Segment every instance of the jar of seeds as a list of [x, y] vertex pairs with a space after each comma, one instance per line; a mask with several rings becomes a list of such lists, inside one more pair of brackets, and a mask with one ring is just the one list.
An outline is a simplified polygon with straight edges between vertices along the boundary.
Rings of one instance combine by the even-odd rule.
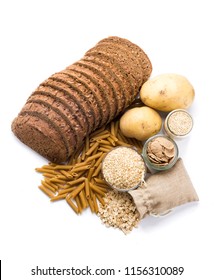
[[164, 128], [166, 132], [169, 137], [178, 139], [186, 136], [191, 132], [193, 125], [193, 121], [192, 117], [186, 110], [182, 109], [176, 109], [169, 113], [166, 118], [164, 124]]

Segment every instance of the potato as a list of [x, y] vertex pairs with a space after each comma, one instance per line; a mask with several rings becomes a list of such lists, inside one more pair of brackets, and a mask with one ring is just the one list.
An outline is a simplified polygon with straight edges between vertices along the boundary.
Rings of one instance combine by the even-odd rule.
[[159, 132], [162, 126], [162, 119], [158, 112], [157, 112], [153, 109], [146, 106], [141, 106], [143, 107], [138, 107], [130, 109], [125, 112], [120, 119], [119, 125], [121, 130], [125, 137], [134, 138], [141, 141], [145, 140]]
[[146, 81], [143, 85], [140, 90], [140, 98], [144, 104], [157, 110], [168, 112], [178, 108], [184, 109], [188, 108], [192, 103], [194, 99], [195, 94], [194, 89], [190, 82], [184, 76], [176, 74], [162, 74], [150, 79]]

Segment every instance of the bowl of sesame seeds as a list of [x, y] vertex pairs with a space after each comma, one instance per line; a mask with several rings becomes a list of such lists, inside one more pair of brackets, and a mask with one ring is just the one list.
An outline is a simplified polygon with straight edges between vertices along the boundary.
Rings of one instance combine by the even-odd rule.
[[109, 186], [118, 191], [127, 192], [127, 191], [135, 189], [141, 185], [144, 181], [145, 176], [146, 172], [146, 166], [143, 159], [142, 155], [138, 153], [138, 151], [134, 148], [122, 146], [119, 147], [116, 147], [107, 153], [102, 162], [102, 174], [104, 179]]

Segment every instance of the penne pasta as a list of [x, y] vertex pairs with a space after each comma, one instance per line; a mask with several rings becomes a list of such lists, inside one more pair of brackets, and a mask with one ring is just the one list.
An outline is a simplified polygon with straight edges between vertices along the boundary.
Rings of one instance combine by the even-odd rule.
[[83, 209], [87, 208], [88, 204], [84, 190], [84, 189], [81, 191], [80, 191], [79, 195], [81, 203]]
[[91, 192], [92, 194], [92, 199], [94, 208], [94, 212], [97, 214], [99, 209], [98, 210], [98, 206], [95, 194], [93, 193], [95, 192]]
[[105, 202], [101, 195], [97, 193], [95, 193], [96, 196], [99, 202], [104, 206], [105, 204]]
[[100, 144], [98, 145], [107, 145], [111, 144], [108, 140], [101, 139], [99, 140], [96, 141]]
[[93, 144], [86, 153], [86, 155], [89, 155], [87, 156], [91, 155], [94, 150], [98, 147], [99, 143], [97, 142], [93, 143]]
[[97, 186], [91, 183], [89, 183], [91, 189], [97, 193], [103, 196], [105, 195], [105, 192], [103, 191]]
[[54, 170], [58, 170], [63, 169], [64, 170], [68, 170], [72, 168], [72, 165], [56, 165], [54, 168]]
[[114, 148], [118, 146], [135, 147], [141, 152], [143, 145], [139, 140], [126, 138], [122, 133], [119, 127], [119, 121], [112, 121], [111, 123], [95, 131], [85, 138], [85, 142], [83, 144], [68, 161], [67, 164], [61, 164], [49, 163], [41, 167], [34, 169], [38, 172], [42, 173], [43, 179], [39, 188], [49, 197], [51, 201], [65, 200], [76, 214], [82, 213], [84, 209], [89, 207], [92, 213], [98, 213], [100, 204], [105, 205], [104, 197], [110, 188], [103, 178], [101, 170], [102, 168], [102, 162], [107, 153]]
[[65, 189], [59, 190], [58, 193], [60, 195], [69, 193], [76, 189], [76, 187], [75, 186]]
[[50, 182], [50, 180], [46, 179], [43, 181], [48, 184], [50, 186], [56, 191], [58, 191], [61, 186], [58, 185], [54, 183]]
[[75, 180], [71, 181], [68, 182], [69, 187], [70, 186], [73, 186], [83, 182], [85, 181], [85, 177], [81, 177]]
[[85, 190], [86, 198], [88, 199], [90, 196], [89, 181], [88, 178], [86, 178], [85, 181]]
[[98, 178], [94, 178], [94, 181], [99, 184], [107, 185], [105, 181], [105, 180]]
[[119, 140], [114, 138], [113, 140], [112, 136], [114, 135], [111, 135], [107, 138], [110, 143], [113, 147], [116, 146], [116, 142]]
[[106, 147], [108, 148], [104, 147], [100, 147], [99, 150], [106, 153], [112, 150], [112, 148]]
[[90, 164], [85, 164], [87, 165], [78, 166], [80, 167], [76, 167], [70, 171], [73, 173], [76, 173], [80, 171], [84, 171], [90, 168]]
[[53, 178], [53, 174], [49, 173], [43, 173], [43, 177], [48, 178]]
[[55, 193], [56, 189], [55, 191], [55, 188], [54, 188], [49, 184], [45, 181], [43, 179], [41, 182], [42, 185], [54, 193]]
[[99, 140], [108, 138], [110, 135], [110, 134], [108, 131], [107, 133], [100, 135], [95, 136], [89, 140], [91, 141], [89, 142], [92, 142], [99, 141]]
[[91, 167], [89, 170], [89, 171], [87, 175], [88, 180], [90, 181], [94, 172], [95, 168], [96, 167]]
[[80, 192], [84, 187], [85, 183], [80, 184], [78, 187], [77, 187], [70, 193], [70, 197], [75, 198], [75, 196], [79, 194]]
[[[92, 213], [96, 212], [95, 211], [93, 203], [93, 200], [90, 198], [89, 197], [88, 202], [89, 206]], [[91, 198], [92, 194], [90, 194], [90, 196]]]
[[92, 173], [92, 177], [95, 177], [100, 173], [102, 166], [101, 162], [96, 168], [93, 174]]
[[103, 153], [101, 152], [98, 153], [88, 157], [86, 160], [86, 163], [94, 160], [95, 159], [100, 158], [101, 157]]
[[50, 178], [50, 182], [55, 183], [60, 183], [65, 184], [65, 181], [61, 179], [54, 177], [52, 178]]
[[79, 214], [78, 207], [71, 201], [69, 196], [66, 196], [66, 201], [69, 205], [74, 211], [75, 212], [77, 213], [75, 214]]
[[54, 196], [51, 198], [51, 202], [60, 200], [65, 198], [67, 194], [61, 194], [59, 195]]
[[51, 168], [52, 169], [46, 168], [42, 168], [44, 167], [40, 168], [36, 168], [35, 170], [40, 173], [44, 173], [51, 174], [55, 175], [57, 173]]
[[[115, 143], [116, 144], [119, 139], [115, 136], [111, 134], [108, 138], [108, 139], [112, 139]], [[111, 140], [108, 142], [112, 143], [114, 142], [110, 142]]]
[[99, 159], [95, 162], [94, 167], [98, 167], [98, 165], [100, 165], [102, 161], [106, 154], [107, 153], [102, 153], [102, 154]]
[[68, 179], [72, 179], [73, 178], [71, 174], [67, 171], [63, 170], [60, 170], [60, 173], [66, 177]]
[[40, 185], [39, 188], [42, 192], [43, 190], [43, 194], [44, 193], [50, 198], [52, 198], [54, 195], [54, 193], [53, 193], [48, 189], [42, 185]]
[[75, 199], [78, 210], [78, 213], [82, 213], [83, 209], [82, 204], [81, 206], [81, 201], [79, 196], [76, 196]]

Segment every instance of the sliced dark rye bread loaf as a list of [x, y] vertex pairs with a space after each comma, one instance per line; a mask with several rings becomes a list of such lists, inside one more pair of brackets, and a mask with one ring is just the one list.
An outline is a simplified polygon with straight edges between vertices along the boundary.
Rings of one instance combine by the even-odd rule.
[[134, 60], [132, 56], [126, 51], [120, 48], [118, 48], [114, 45], [110, 43], [101, 44], [97, 44], [97, 46], [87, 52], [89, 53], [93, 50], [95, 49], [98, 51], [105, 51], [105, 53], [111, 57], [115, 58], [121, 66], [126, 72], [129, 76], [132, 81], [133, 85], [134, 85], [135, 91], [139, 91], [139, 85], [142, 85], [142, 73], [141, 68], [138, 67], [137, 60]]
[[66, 114], [70, 121], [74, 121], [75, 124], [74, 127], [82, 128], [80, 129], [85, 130], [86, 128], [84, 121], [82, 121], [82, 113], [79, 108], [78, 104], [66, 94], [63, 91], [55, 90], [51, 87], [48, 85], [41, 85], [31, 94], [26, 103], [31, 99], [36, 99], [39, 97], [37, 96], [42, 96], [43, 100], [49, 99], [49, 97], [53, 99], [56, 103], [56, 107], [60, 107], [61, 104], [64, 108], [62, 109]]
[[66, 135], [68, 131], [69, 132], [68, 139], [70, 143], [69, 147], [73, 146], [74, 147], [78, 146], [85, 132], [83, 131], [81, 123], [79, 122], [79, 118], [75, 115], [73, 110], [66, 103], [66, 101], [62, 100], [61, 99], [50, 92], [49, 88], [47, 88], [46, 91], [37, 91], [35, 94], [31, 95], [26, 104], [31, 103], [36, 103], [43, 104], [50, 107], [50, 109], [56, 112], [60, 117], [61, 120], [62, 118], [62, 123], [60, 127], [61, 129], [61, 133], [65, 134]]
[[[108, 95], [110, 103], [114, 102], [116, 107], [115, 115], [116, 116], [124, 109], [125, 105], [125, 93], [121, 84], [117, 77], [111, 69], [104, 65], [100, 62], [95, 59], [90, 59], [90, 57], [84, 56], [81, 61], [81, 62], [91, 66], [101, 73], [101, 74], [106, 80], [108, 84], [111, 88], [111, 95]], [[118, 98], [120, 97], [117, 93], [117, 92], [121, 92], [122, 94], [122, 98]]]
[[88, 98], [95, 113], [96, 118], [95, 119], [95, 124], [94, 129], [95, 129], [100, 126], [101, 121], [103, 117], [103, 113], [102, 109], [100, 105], [99, 96], [96, 94], [99, 89], [91, 80], [89, 76], [84, 73], [83, 73], [75, 67], [69, 69], [68, 68], [60, 72], [62, 74], [66, 75], [71, 78], [74, 78], [79, 87], [85, 87], [87, 91], [86, 95]]
[[81, 74], [89, 79], [91, 83], [90, 84], [91, 87], [95, 87], [94, 94], [97, 98], [99, 101], [99, 105], [102, 110], [102, 114], [101, 121], [99, 126], [101, 126], [109, 122], [110, 116], [110, 112], [111, 114], [110, 108], [111, 104], [110, 104], [108, 99], [106, 95], [105, 89], [107, 86], [103, 84], [103, 83], [96, 74], [95, 76], [91, 70], [76, 63], [65, 69], [70, 70], [71, 70]]
[[134, 87], [131, 81], [127, 75], [124, 69], [120, 66], [116, 60], [103, 52], [99, 51], [98, 52], [94, 51], [88, 53], [83, 57], [85, 58], [100, 64], [104, 66], [108, 72], [113, 73], [114, 76], [121, 88], [122, 96], [121, 100], [122, 99], [124, 103], [124, 107], [123, 109], [130, 105], [130, 96], [133, 96], [135, 93]]
[[91, 71], [91, 72], [96, 80], [99, 80], [99, 83], [102, 84], [106, 98], [108, 101], [110, 105], [110, 114], [108, 122], [116, 116], [118, 105], [118, 101], [117, 94], [112, 84], [106, 76], [99, 68], [99, 67], [95, 65], [91, 62], [83, 59], [80, 60], [82, 61], [77, 62], [78, 65]]
[[114, 57], [111, 55], [111, 51], [102, 49], [96, 50], [96, 49], [86, 53], [88, 54], [84, 55], [86, 56], [91, 55], [98, 55], [98, 53], [100, 58], [102, 55], [102, 61], [107, 61], [113, 66], [111, 66], [114, 70], [116, 67], [117, 71], [117, 77], [124, 81], [123, 82], [125, 87], [128, 92], [126, 99], [128, 100], [128, 104], [130, 104], [133, 100], [132, 96], [136, 96], [136, 93], [139, 92], [138, 84], [135, 79], [133, 79], [132, 75], [129, 75], [130, 71], [130, 62], [129, 64], [125, 64], [123, 65], [118, 58], [119, 57]]
[[100, 43], [97, 44], [101, 44], [104, 42], [110, 42], [114, 44], [115, 44], [115, 46], [126, 49], [129, 53], [133, 55], [135, 59], [138, 59], [138, 63], [139, 61], [141, 67], [140, 67], [143, 71], [143, 77], [146, 77], [146, 71], [148, 71], [148, 76], [150, 76], [150, 70], [152, 66], [151, 63], [149, 65], [148, 61], [148, 57], [142, 50], [138, 45], [131, 43], [129, 40], [125, 39], [121, 39], [120, 37], [114, 36], [110, 36], [112, 37], [105, 38], [98, 42]]
[[98, 104], [91, 91], [88, 87], [86, 83], [84, 84], [78, 80], [74, 73], [73, 75], [67, 73], [67, 74], [61, 72], [54, 74], [54, 75], [50, 77], [53, 78], [60, 82], [67, 84], [73, 89], [77, 91], [80, 96], [80, 100], [87, 105], [86, 108], [86, 114], [90, 114], [90, 121], [89, 119], [90, 127], [90, 131], [93, 130], [94, 126], [97, 125], [97, 121], [96, 121], [99, 116]]
[[[116, 48], [117, 52], [119, 51], [122, 52], [127, 53], [129, 54], [128, 58], [129, 56], [130, 61], [132, 61], [134, 65], [138, 68], [138, 73], [140, 75], [135, 77], [139, 79], [138, 81], [139, 83], [143, 83], [144, 81], [144, 74], [148, 68], [148, 65], [144, 65], [144, 59], [142, 58], [142, 54], [141, 52], [139, 56], [138, 50], [133, 49], [135, 48], [130, 48], [126, 45], [122, 45], [118, 43], [113, 41], [108, 41], [110, 42], [104, 42], [101, 44], [99, 44], [99, 46], [104, 45], [102, 46], [109, 47], [107, 46], [111, 47]], [[141, 72], [139, 71], [140, 69], [141, 71]]]
[[110, 120], [114, 118], [115, 113], [116, 109], [116, 104], [111, 102], [112, 93], [112, 89], [110, 83], [109, 85], [108, 81], [102, 73], [94, 67], [88, 64], [83, 62], [82, 59], [79, 61], [74, 63], [74, 65], [81, 67], [83, 72], [87, 72], [94, 80], [98, 82], [97, 85], [98, 83], [99, 88], [101, 91], [102, 101], [104, 98], [108, 105], [108, 119], [103, 123], [107, 123], [111, 121]]
[[19, 139], [22, 142], [30, 147], [35, 151], [44, 157], [50, 159], [54, 162], [62, 162], [65, 160], [65, 156], [68, 156], [68, 151], [66, 145], [64, 144], [64, 140], [58, 127], [47, 119], [46, 117], [42, 116], [38, 112], [26, 111], [22, 111], [16, 119], [15, 123], [12, 123], [12, 130], [16, 129], [15, 130], [15, 134]]
[[[83, 143], [85, 137], [95, 129], [110, 122], [130, 104], [138, 94], [143, 81], [147, 80], [152, 70], [151, 64], [148, 58], [139, 47], [139, 54], [135, 46], [131, 47], [132, 43], [127, 43], [127, 40], [121, 38], [121, 42], [98, 42], [96, 46], [88, 51], [82, 59], [60, 72], [53, 75], [41, 84], [29, 98], [21, 111], [12, 123], [12, 129], [15, 135], [24, 143], [52, 162], [65, 162]], [[143, 65], [141, 62], [141, 51], [142, 55]]]
[[54, 79], [50, 78], [49, 79], [45, 81], [40, 85], [43, 86], [47, 86], [53, 89], [53, 90], [57, 90], [57, 94], [63, 93], [63, 97], [62, 98], [70, 100], [72, 100], [75, 107], [76, 107], [75, 114], [77, 114], [80, 121], [82, 125], [82, 128], [85, 129], [86, 133], [90, 133], [91, 125], [93, 128], [93, 124], [94, 123], [90, 124], [91, 119], [93, 123], [93, 118], [91, 112], [88, 108], [86, 101], [83, 101], [81, 98], [80, 90], [78, 90], [78, 87], [75, 89], [61, 82], [60, 82], [53, 78]]
[[22, 114], [34, 115], [36, 114], [40, 119], [54, 127], [55, 133], [59, 135], [59, 136], [62, 140], [62, 142], [66, 149], [68, 155], [71, 151], [71, 145], [70, 136], [68, 139], [68, 135], [71, 133], [67, 126], [66, 120], [62, 118], [62, 116], [59, 111], [53, 109], [47, 102], [39, 100], [33, 100], [28, 102], [27, 102], [23, 111], [22, 110]]

